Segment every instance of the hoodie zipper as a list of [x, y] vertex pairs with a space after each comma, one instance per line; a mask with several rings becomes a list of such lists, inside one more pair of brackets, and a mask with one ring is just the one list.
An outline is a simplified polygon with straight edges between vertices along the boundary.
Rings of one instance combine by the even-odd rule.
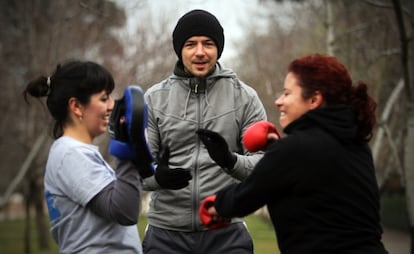
[[198, 81], [195, 85], [194, 89], [194, 93], [198, 95], [198, 85], [199, 87]]
[[[193, 231], [198, 231], [202, 229], [198, 226], [197, 220], [198, 222], [198, 210], [200, 195], [200, 190], [201, 186], [199, 186], [199, 169], [198, 160], [200, 155], [201, 147], [201, 142], [199, 138], [197, 136], [197, 152], [195, 161], [194, 166], [193, 187], [192, 204], [192, 210], [193, 218], [192, 225]], [[201, 117], [202, 119], [201, 112], [201, 98], [198, 93], [198, 89], [199, 85], [198, 81], [197, 81], [194, 87], [194, 92], [196, 95], [196, 100], [197, 124], [198, 128], [201, 128]]]

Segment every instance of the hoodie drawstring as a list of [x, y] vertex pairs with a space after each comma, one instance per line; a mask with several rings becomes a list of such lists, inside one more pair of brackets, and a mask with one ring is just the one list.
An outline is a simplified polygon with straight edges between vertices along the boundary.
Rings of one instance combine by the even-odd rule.
[[208, 92], [208, 90], [206, 86], [205, 93], [205, 98], [207, 107], [209, 107]]
[[185, 103], [184, 113], [183, 118], [186, 119], [187, 114], [187, 110], [189, 102], [189, 100], [191, 92], [191, 87], [188, 91], [188, 92]]

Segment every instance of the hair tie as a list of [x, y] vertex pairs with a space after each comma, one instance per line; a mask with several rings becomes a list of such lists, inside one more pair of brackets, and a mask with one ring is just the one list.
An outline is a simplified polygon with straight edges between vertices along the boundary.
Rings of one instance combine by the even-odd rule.
[[47, 77], [47, 84], [50, 88], [51, 82], [51, 78], [49, 77], [51, 76]]

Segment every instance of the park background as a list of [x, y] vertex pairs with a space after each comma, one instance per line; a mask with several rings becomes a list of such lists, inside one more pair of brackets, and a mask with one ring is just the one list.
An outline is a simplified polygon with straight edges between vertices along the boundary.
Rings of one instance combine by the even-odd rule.
[[[56, 246], [50, 239], [43, 195], [43, 173], [49, 147], [53, 140], [50, 136], [52, 123], [45, 107], [35, 101], [26, 106], [21, 93], [28, 81], [40, 75], [49, 76], [59, 62], [69, 58], [76, 58], [95, 61], [105, 66], [113, 73], [117, 87], [112, 96], [117, 99], [127, 85], [136, 84], [146, 89], [171, 74], [176, 57], [172, 47], [171, 34], [178, 18], [191, 9], [205, 9], [217, 16], [223, 26], [226, 40], [221, 64], [236, 71], [241, 79], [256, 89], [265, 106], [269, 120], [277, 124], [278, 113], [273, 103], [283, 84], [287, 64], [296, 57], [311, 53], [323, 53], [334, 55], [349, 68], [354, 81], [363, 80], [369, 84], [369, 91], [378, 103], [378, 124], [371, 142], [381, 194], [381, 214], [385, 231], [383, 239], [391, 254], [413, 253], [414, 214], [414, 136], [413, 51], [414, 1], [405, 0], [232, 0], [153, 0], [0, 0], [0, 89], [2, 97], [0, 108], [3, 114], [0, 130], [0, 253], [56, 253]], [[278, 253], [273, 230], [264, 208], [247, 219], [255, 241], [256, 253]], [[103, 135], [95, 141], [108, 161], [114, 160], [107, 153], [108, 135]], [[140, 223], [145, 224], [145, 210]]]

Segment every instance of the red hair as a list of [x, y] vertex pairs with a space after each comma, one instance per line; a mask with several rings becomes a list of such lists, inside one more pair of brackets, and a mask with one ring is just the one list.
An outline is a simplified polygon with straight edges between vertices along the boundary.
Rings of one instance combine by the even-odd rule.
[[376, 104], [372, 97], [367, 94], [367, 85], [361, 81], [354, 86], [352, 85], [352, 81], [347, 68], [334, 57], [325, 55], [313, 54], [296, 59], [289, 64], [288, 71], [293, 73], [299, 81], [299, 84], [303, 90], [302, 97], [306, 99], [311, 97], [317, 90], [321, 93], [324, 99], [324, 106], [335, 105], [350, 105], [353, 109], [358, 127], [357, 139], [366, 142], [372, 138], [372, 133], [376, 120], [375, 112]]

